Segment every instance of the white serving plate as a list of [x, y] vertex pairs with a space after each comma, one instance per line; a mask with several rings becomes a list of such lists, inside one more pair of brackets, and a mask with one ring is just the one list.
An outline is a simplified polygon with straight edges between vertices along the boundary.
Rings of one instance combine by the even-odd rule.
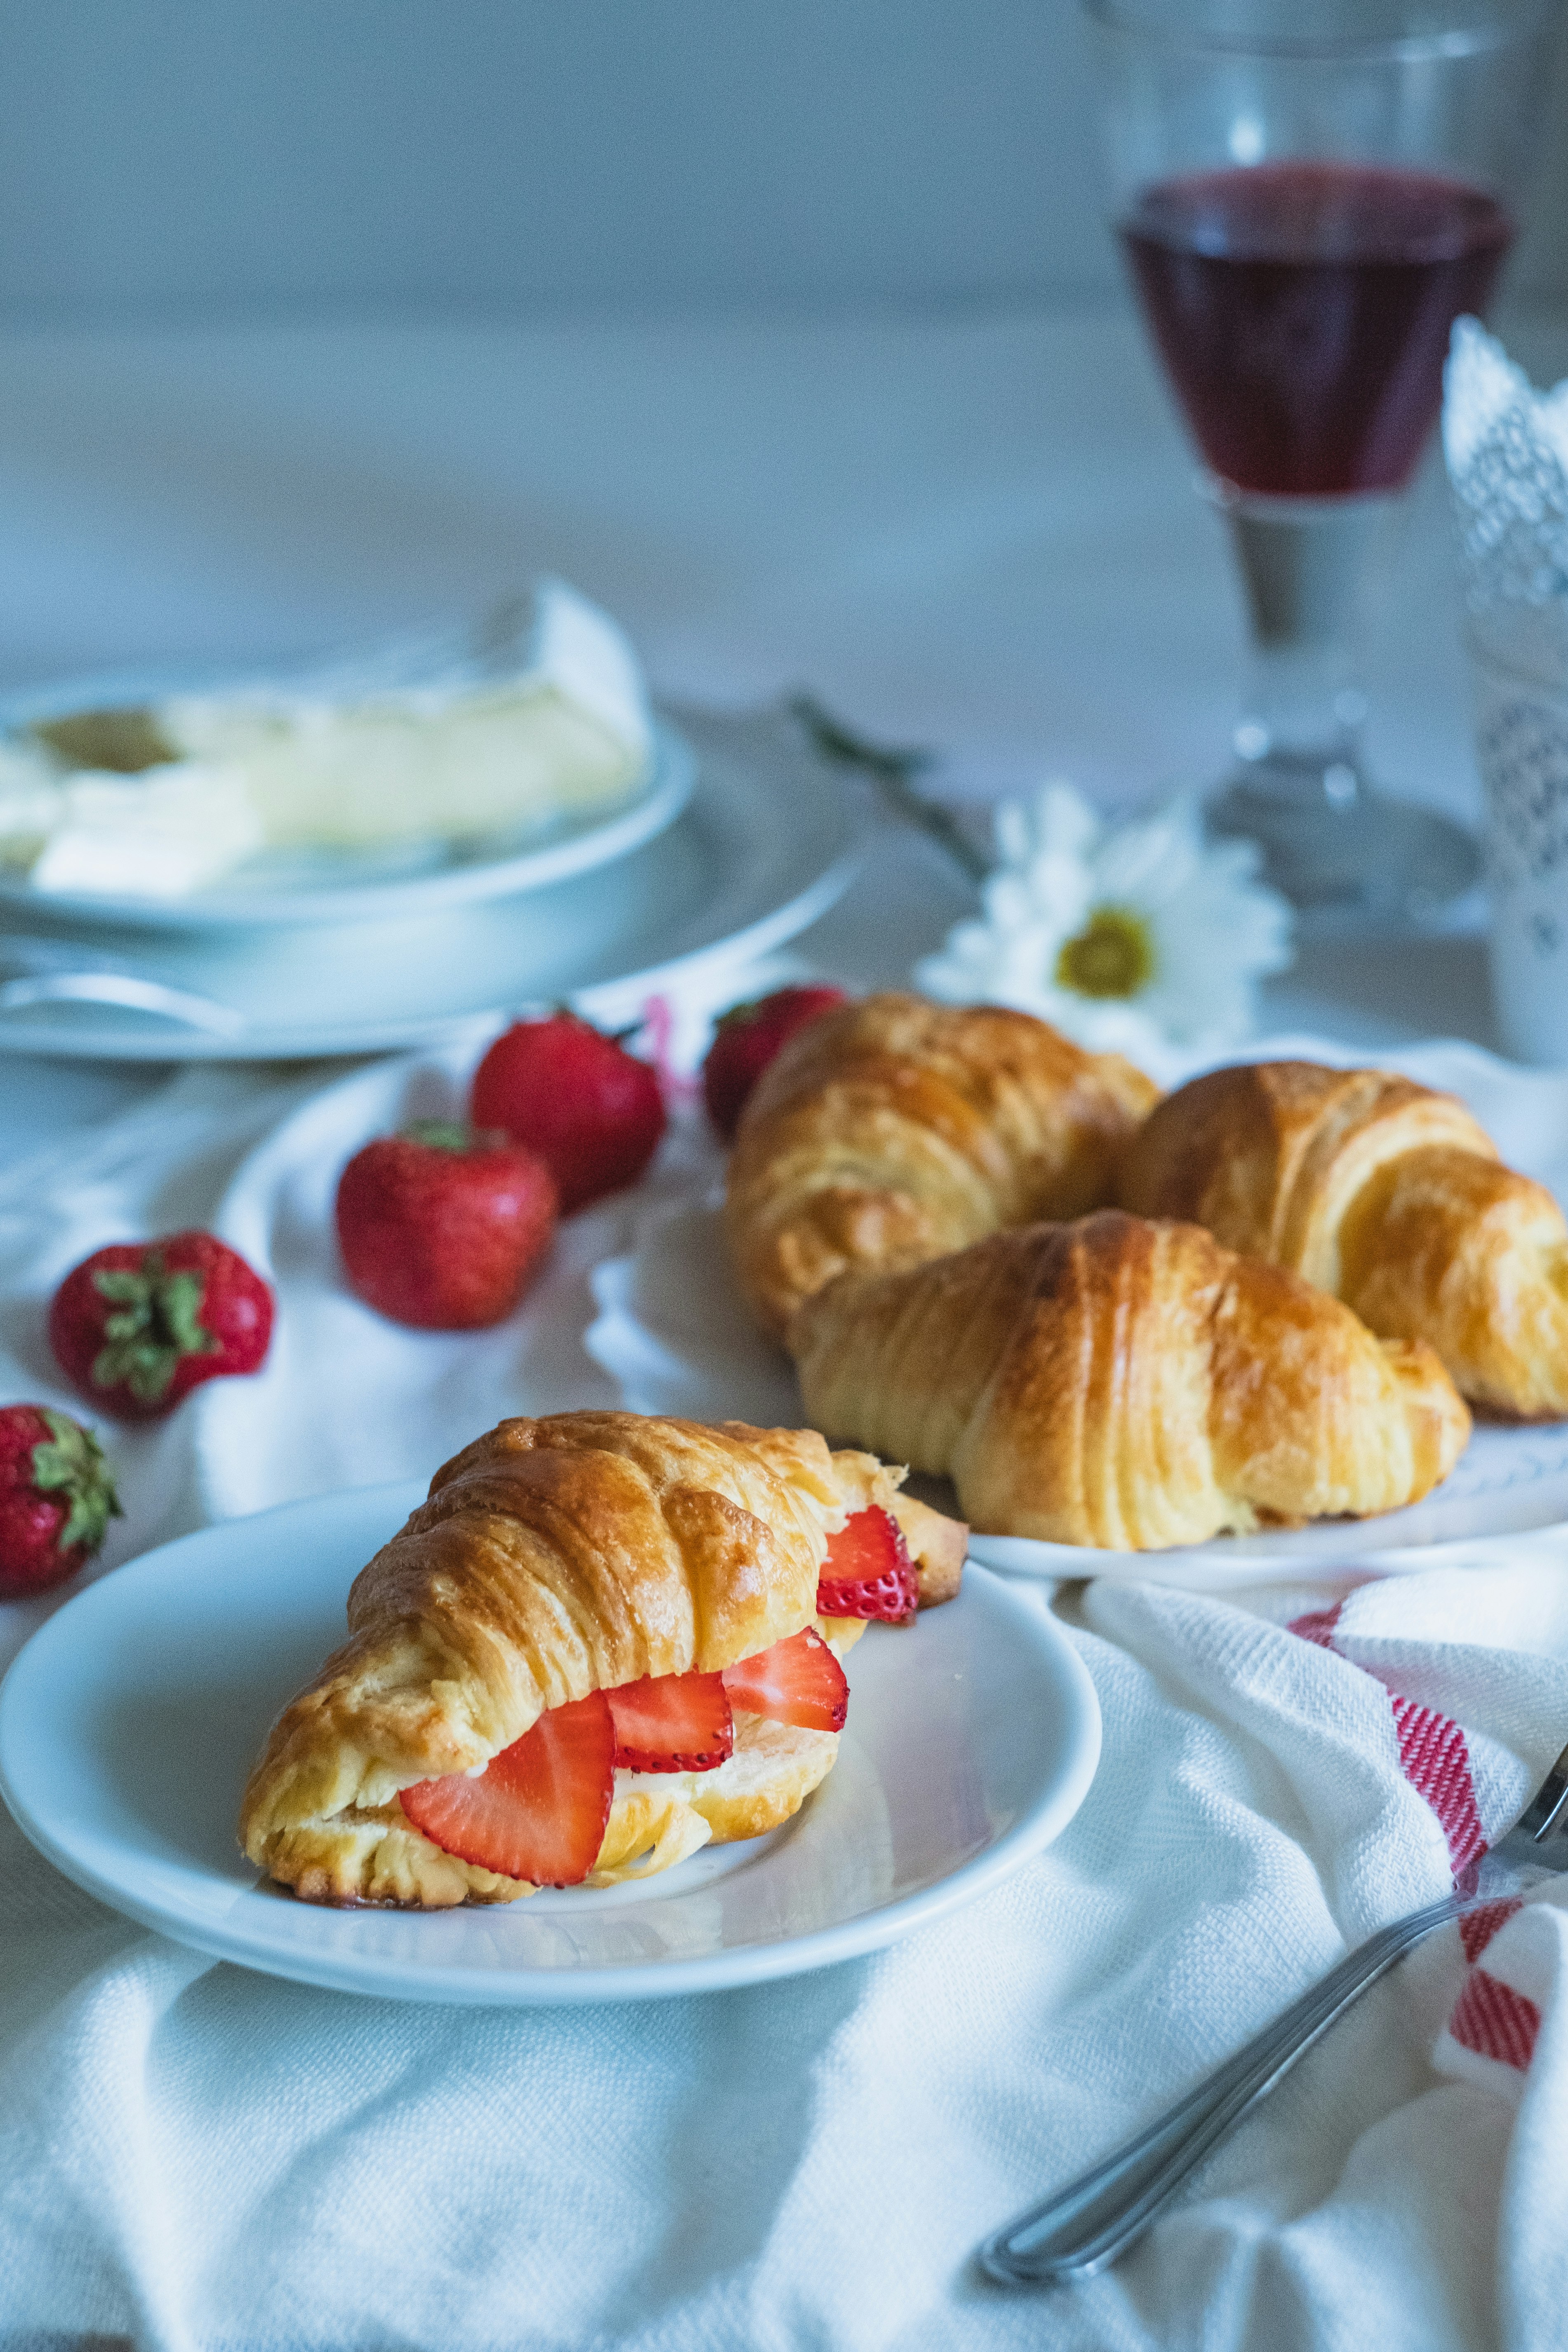
[[[39, 892], [26, 877], [0, 873], [0, 916], [42, 910], [91, 929], [119, 926], [178, 932], [388, 920], [544, 887], [625, 856], [674, 823], [690, 795], [696, 771], [690, 749], [671, 728], [658, 726], [649, 774], [608, 809], [467, 842], [394, 844], [380, 851], [272, 851], [260, 853], [214, 884], [169, 900], [92, 892]], [[94, 677], [0, 700], [0, 732], [84, 709], [138, 706], [195, 685], [204, 689], [233, 681], [178, 677], [153, 669]]]
[[689, 713], [680, 724], [695, 743], [698, 771], [686, 807], [666, 829], [617, 860], [521, 896], [437, 905], [377, 920], [165, 931], [100, 923], [90, 930], [33, 902], [0, 908], [0, 932], [11, 940], [79, 950], [84, 969], [98, 953], [159, 982], [230, 1008], [241, 1020], [234, 1032], [204, 1033], [147, 1013], [79, 1003], [0, 1012], [0, 1050], [129, 1060], [293, 1058], [359, 1054], [437, 1043], [479, 1017], [564, 1000], [599, 1019], [633, 1018], [645, 997], [664, 985], [769, 951], [823, 914], [853, 874], [859, 818], [840, 774], [813, 754], [795, 725], [780, 713], [742, 716]]
[[1568, 1524], [1568, 1424], [1537, 1428], [1478, 1426], [1462, 1459], [1444, 1485], [1418, 1505], [1361, 1521], [1330, 1521], [1294, 1530], [1271, 1530], [1158, 1552], [1106, 1553], [1029, 1539], [973, 1534], [971, 1556], [1005, 1573], [1052, 1580], [1100, 1577], [1177, 1585], [1192, 1590], [1222, 1591], [1269, 1580], [1310, 1581], [1343, 1577], [1348, 1569], [1409, 1574], [1474, 1553], [1475, 1545], [1511, 1535], [1537, 1532]]
[[[1412, 1572], [1440, 1563], [1480, 1564], [1477, 1547], [1514, 1535], [1568, 1526], [1568, 1423], [1523, 1428], [1478, 1424], [1460, 1463], [1441, 1487], [1415, 1507], [1362, 1520], [1328, 1522], [1160, 1551], [1120, 1552], [972, 1532], [971, 1556], [1003, 1573], [1050, 1580], [1100, 1578], [1220, 1591], [1269, 1580], [1332, 1581], [1351, 1571]], [[590, 1351], [619, 1383], [623, 1402], [635, 1411], [794, 1424], [804, 1411], [792, 1366], [755, 1328], [738, 1297], [715, 1204], [685, 1206], [645, 1233], [633, 1254], [601, 1265], [594, 1278], [599, 1316], [585, 1338]], [[1468, 1044], [1443, 1042], [1388, 1053], [1380, 1062], [1465, 1098], [1510, 1162], [1568, 1197], [1568, 1072], [1526, 1071]], [[1328, 1040], [1289, 1036], [1251, 1045], [1246, 1059], [1300, 1058], [1353, 1066], [1368, 1059]], [[955, 1510], [952, 1491], [932, 1487], [932, 1500]]]
[[1070, 1643], [1032, 1594], [973, 1570], [958, 1599], [905, 1630], [870, 1629], [850, 1656], [851, 1709], [835, 1771], [794, 1822], [765, 1838], [704, 1851], [664, 1875], [617, 1889], [548, 1891], [513, 1905], [429, 1915], [315, 1907], [259, 1882], [235, 1845], [234, 1823], [245, 1776], [275, 1713], [342, 1640], [346, 1591], [360, 1567], [424, 1496], [412, 1483], [326, 1496], [225, 1524], [163, 1547], [101, 1578], [47, 1621], [0, 1685], [0, 1790], [25, 1833], [68, 1877], [119, 1910], [196, 1948], [272, 1973], [340, 1990], [448, 2003], [514, 2004], [629, 1999], [712, 1990], [794, 1974], [874, 1949], [980, 1894], [1061, 1832], [1089, 1789], [1101, 1728], [1093, 1685]]

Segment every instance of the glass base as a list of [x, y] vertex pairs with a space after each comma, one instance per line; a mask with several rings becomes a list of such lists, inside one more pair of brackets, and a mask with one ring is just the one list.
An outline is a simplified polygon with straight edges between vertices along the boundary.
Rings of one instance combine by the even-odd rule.
[[1343, 756], [1277, 753], [1237, 771], [1205, 806], [1205, 826], [1215, 836], [1251, 838], [1263, 851], [1262, 877], [1307, 917], [1336, 925], [1413, 925], [1428, 919], [1478, 880], [1481, 866], [1478, 844], [1461, 825], [1436, 813], [1377, 793]]

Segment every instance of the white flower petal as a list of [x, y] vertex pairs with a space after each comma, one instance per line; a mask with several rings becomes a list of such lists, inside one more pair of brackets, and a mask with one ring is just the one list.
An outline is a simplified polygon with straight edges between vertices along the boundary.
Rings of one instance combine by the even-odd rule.
[[1091, 855], [1100, 834], [1100, 817], [1074, 788], [1062, 780], [1053, 780], [1044, 786], [1033, 803], [1032, 817], [1037, 844], [1047, 854], [1082, 860]]

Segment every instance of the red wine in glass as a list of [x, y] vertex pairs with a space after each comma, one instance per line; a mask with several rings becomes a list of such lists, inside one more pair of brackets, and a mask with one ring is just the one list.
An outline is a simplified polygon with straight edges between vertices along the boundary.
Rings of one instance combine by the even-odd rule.
[[1289, 161], [1173, 176], [1142, 191], [1121, 229], [1156, 340], [1206, 461], [1215, 476], [1246, 494], [1319, 498], [1397, 491], [1408, 481], [1441, 405], [1443, 363], [1454, 319], [1483, 310], [1515, 231], [1512, 218], [1494, 195], [1459, 180], [1416, 170], [1329, 161]]

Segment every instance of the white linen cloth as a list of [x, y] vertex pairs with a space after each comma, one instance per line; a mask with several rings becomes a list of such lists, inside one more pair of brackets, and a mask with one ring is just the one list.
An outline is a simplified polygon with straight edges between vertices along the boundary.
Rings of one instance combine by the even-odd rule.
[[[1099, 1780], [1061, 1841], [982, 1900], [878, 1956], [788, 1982], [670, 2002], [526, 2012], [449, 2011], [324, 1993], [216, 1963], [127, 1923], [68, 1885], [0, 1819], [0, 2346], [38, 2348], [86, 2337], [172, 2352], [268, 2352], [284, 2347], [748, 2347], [1105, 2346], [1533, 2346], [1560, 2342], [1568, 2298], [1568, 1908], [1552, 1895], [1435, 1938], [1377, 1989], [1210, 2165], [1194, 2190], [1113, 2273], [1043, 2298], [989, 2286], [970, 2261], [982, 2235], [1146, 2122], [1373, 1927], [1431, 1896], [1516, 1814], [1568, 1736], [1568, 1551], [1537, 1538], [1505, 1547], [1501, 1564], [1227, 1602], [1142, 1585], [1061, 1588], [1053, 1602], [1096, 1679], [1106, 1730]], [[615, 1381], [585, 1349], [592, 1265], [711, 1178], [712, 1150], [689, 1119], [641, 1192], [574, 1220], [521, 1316], [489, 1336], [414, 1335], [376, 1320], [342, 1289], [327, 1217], [338, 1168], [361, 1139], [442, 1102], [479, 1041], [431, 1066], [383, 1064], [341, 1081], [190, 1072], [130, 1118], [14, 1171], [0, 1188], [0, 1394], [70, 1402], [48, 1360], [42, 1309], [59, 1276], [100, 1240], [211, 1222], [269, 1273], [279, 1292], [278, 1339], [261, 1376], [210, 1384], [153, 1431], [109, 1433], [126, 1507], [103, 1567], [191, 1524], [327, 1487], [426, 1471], [498, 1413], [613, 1399]], [[6, 1653], [47, 1610], [38, 1602], [0, 1610]]]

